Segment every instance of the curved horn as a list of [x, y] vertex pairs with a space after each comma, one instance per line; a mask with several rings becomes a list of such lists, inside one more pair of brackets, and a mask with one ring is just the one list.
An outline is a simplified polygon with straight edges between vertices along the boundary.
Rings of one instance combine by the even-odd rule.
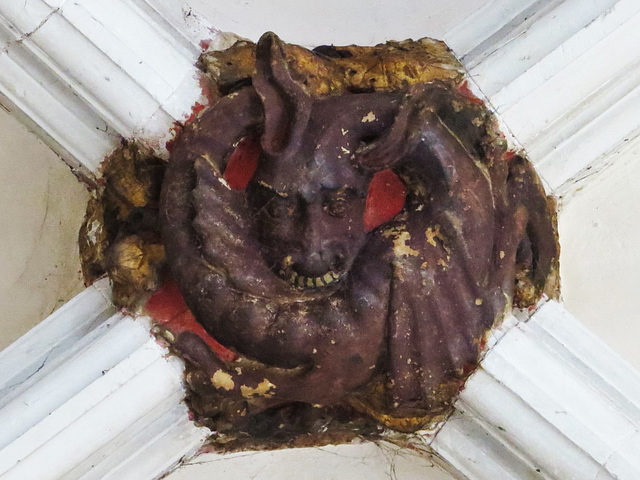
[[271, 32], [266, 32], [258, 42], [256, 52], [256, 72], [253, 78], [253, 86], [260, 97], [264, 107], [264, 131], [262, 139], [262, 149], [269, 154], [274, 155], [292, 147], [299, 146], [302, 134], [309, 120], [311, 107], [311, 99], [303, 89], [292, 77], [284, 50], [284, 45], [277, 35]]
[[374, 172], [392, 167], [415, 148], [419, 140], [416, 136], [420, 130], [420, 112], [425, 109], [435, 112], [440, 104], [449, 93], [443, 85], [435, 84], [418, 84], [409, 88], [407, 93], [400, 105], [392, 126], [382, 137], [356, 153], [355, 163], [363, 169]]

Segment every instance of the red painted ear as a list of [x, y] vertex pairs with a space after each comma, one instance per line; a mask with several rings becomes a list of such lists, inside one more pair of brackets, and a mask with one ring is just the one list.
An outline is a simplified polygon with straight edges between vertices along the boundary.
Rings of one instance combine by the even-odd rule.
[[391, 169], [386, 169], [375, 173], [369, 186], [364, 215], [364, 228], [368, 232], [374, 229], [378, 226], [389, 221], [399, 213], [404, 206], [406, 194], [405, 186], [398, 176]]
[[247, 136], [241, 139], [228, 160], [224, 173], [224, 178], [230, 187], [237, 190], [244, 190], [247, 186], [256, 171], [261, 151], [259, 142], [256, 138]]

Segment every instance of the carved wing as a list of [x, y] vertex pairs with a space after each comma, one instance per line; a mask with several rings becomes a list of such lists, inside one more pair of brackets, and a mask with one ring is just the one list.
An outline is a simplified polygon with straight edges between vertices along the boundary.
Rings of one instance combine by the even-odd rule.
[[[417, 417], [447, 409], [467, 376], [475, 368], [488, 329], [503, 317], [506, 308], [511, 306], [518, 275], [533, 290], [530, 301], [536, 301], [557, 261], [557, 246], [549, 202], [530, 164], [522, 158], [510, 156], [502, 147], [485, 110], [456, 93], [436, 84], [412, 88], [390, 132], [359, 159], [363, 167], [375, 169], [392, 166], [408, 184], [406, 217], [379, 230], [377, 234], [388, 239], [394, 271], [391, 288], [386, 359], [388, 374], [386, 406], [390, 415], [397, 418]], [[400, 160], [389, 164], [389, 151], [405, 151]], [[465, 127], [456, 129], [456, 122]], [[474, 124], [482, 128], [466, 127]]]

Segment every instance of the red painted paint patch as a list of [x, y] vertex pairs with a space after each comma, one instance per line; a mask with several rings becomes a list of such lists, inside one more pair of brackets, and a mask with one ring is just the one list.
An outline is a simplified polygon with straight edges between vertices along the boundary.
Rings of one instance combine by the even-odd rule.
[[404, 184], [394, 172], [389, 169], [386, 169], [376, 173], [373, 177], [369, 186], [364, 216], [364, 226], [366, 231], [370, 231], [380, 225], [389, 221], [399, 213], [404, 206], [406, 194], [406, 190]]
[[206, 108], [206, 105], [199, 103], [201, 102], [197, 102], [192, 106], [191, 110], [191, 114], [185, 119], [185, 125], [190, 123], [193, 122], [198, 114]]
[[484, 102], [479, 98], [469, 89], [468, 82], [466, 79], [457, 89], [463, 96], [469, 100], [474, 103], [481, 104]]
[[176, 283], [171, 279], [167, 279], [164, 283], [162, 287], [155, 292], [146, 303], [145, 308], [152, 317], [154, 321], [161, 324], [165, 324], [181, 314], [188, 309], [188, 308]]
[[211, 43], [211, 39], [204, 39], [199, 42], [199, 44], [202, 50], [205, 51], [209, 48]]
[[182, 132], [183, 126], [178, 122], [174, 122], [173, 126], [170, 129], [170, 131], [172, 138], [165, 143], [165, 147], [169, 153], [172, 153], [175, 147], [175, 143]]
[[244, 190], [247, 186], [254, 174], [257, 168], [260, 155], [260, 146], [258, 140], [252, 137], [244, 137], [238, 144], [228, 161], [224, 173], [224, 178], [230, 187], [237, 190]]
[[188, 331], [197, 335], [204, 340], [214, 353], [223, 361], [230, 362], [237, 359], [237, 355], [220, 344], [212, 337], [205, 330], [195, 319], [193, 315], [188, 308], [176, 283], [172, 280], [167, 280], [163, 286], [153, 294], [145, 306], [145, 310], [155, 323], [164, 326], [176, 336], [183, 332]]

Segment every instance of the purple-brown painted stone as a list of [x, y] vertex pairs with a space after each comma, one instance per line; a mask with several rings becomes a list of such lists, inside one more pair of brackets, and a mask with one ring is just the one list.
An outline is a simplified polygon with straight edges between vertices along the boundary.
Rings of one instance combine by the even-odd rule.
[[[254, 414], [293, 404], [347, 405], [395, 429], [412, 432], [448, 411], [465, 378], [476, 367], [487, 330], [500, 321], [515, 301], [525, 307], [545, 292], [554, 292], [558, 253], [552, 202], [546, 197], [532, 166], [524, 157], [510, 155], [489, 111], [476, 99], [459, 91], [453, 81], [418, 82], [391, 90], [310, 95], [279, 39], [268, 32], [256, 47], [255, 72], [250, 82], [222, 98], [188, 126], [177, 141], [163, 182], [160, 215], [167, 259], [177, 283], [195, 319], [220, 343], [239, 355], [236, 361], [221, 361], [198, 336], [182, 335], [175, 345], [221, 399], [238, 407], [228, 421], [241, 423]], [[386, 170], [403, 183], [404, 199], [378, 226], [367, 222], [365, 213], [372, 177]], [[232, 172], [246, 188], [231, 188], [226, 179], [238, 144], [248, 138], [259, 139], [260, 150], [255, 173]], [[381, 211], [388, 207], [381, 198], [374, 199]]]

